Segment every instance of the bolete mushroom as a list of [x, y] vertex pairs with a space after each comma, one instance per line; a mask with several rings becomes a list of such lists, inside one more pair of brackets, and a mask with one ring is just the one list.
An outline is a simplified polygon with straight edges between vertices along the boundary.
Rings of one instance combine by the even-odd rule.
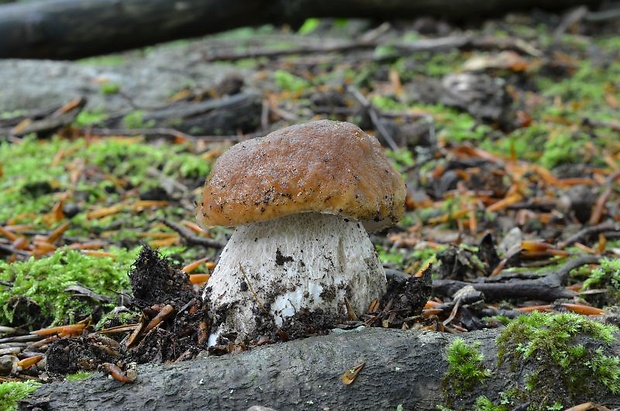
[[401, 175], [392, 168], [377, 140], [351, 123], [322, 120], [280, 129], [266, 136], [245, 141], [235, 145], [218, 158], [205, 184], [196, 218], [202, 227], [225, 226], [237, 227], [224, 249], [203, 294], [210, 308], [212, 327], [209, 345], [216, 344], [219, 336], [235, 336], [242, 341], [256, 339], [266, 330], [284, 326], [298, 313], [320, 313], [336, 322], [345, 320], [350, 309], [358, 314], [366, 312], [373, 299], [382, 297], [386, 289], [386, 279], [384, 270], [366, 230], [372, 231], [388, 227], [396, 223], [404, 213], [405, 186]]

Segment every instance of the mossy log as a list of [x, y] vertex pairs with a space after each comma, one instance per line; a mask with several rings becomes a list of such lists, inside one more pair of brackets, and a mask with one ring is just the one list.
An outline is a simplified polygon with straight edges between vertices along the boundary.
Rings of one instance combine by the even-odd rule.
[[46, 0], [0, 5], [0, 58], [23, 58], [74, 59], [131, 49], [177, 39], [195, 37], [245, 26], [286, 23], [296, 26], [309, 17], [357, 17], [379, 19], [391, 19], [414, 18], [421, 16], [434, 16], [455, 20], [475, 19], [502, 15], [510, 11], [537, 9], [560, 10], [579, 5], [597, 6], [601, 0], [496, 0], [483, 2], [474, 0], [438, 1], [419, 0], [415, 1], [401, 0], [387, 2], [380, 0], [340, 0], [336, 1], [316, 0], [279, 1], [255, 0], [191, 0], [179, 1], [157, 0]]
[[[483, 382], [457, 394], [454, 388], [444, 389], [443, 379], [448, 367], [446, 349], [457, 336], [443, 333], [393, 330], [373, 328], [315, 337], [255, 348], [245, 352], [218, 357], [211, 356], [169, 365], [146, 365], [138, 367], [138, 379], [132, 384], [123, 384], [98, 373], [86, 380], [71, 382], [56, 382], [42, 386], [20, 409], [77, 410], [87, 409], [108, 410], [157, 410], [180, 409], [244, 410], [254, 405], [268, 406], [278, 410], [394, 410], [401, 405], [404, 410], [436, 410], [437, 405], [447, 404], [456, 409], [473, 409], [476, 399], [484, 395], [498, 405], [501, 393], [518, 384], [525, 386], [526, 368], [511, 370], [506, 364], [497, 365], [497, 330], [487, 330], [458, 335], [484, 355], [483, 366], [493, 372]], [[570, 400], [571, 405], [592, 400], [611, 408], [620, 407], [620, 397], [600, 388], [592, 390], [561, 398], [565, 403]], [[344, 373], [362, 363], [366, 364], [351, 384], [345, 385], [341, 379]], [[604, 348], [613, 355], [620, 355], [620, 345], [616, 342]], [[562, 386], [560, 379], [552, 381], [553, 386]], [[514, 402], [508, 409], [524, 404]], [[456, 383], [444, 387], [459, 387]], [[588, 349], [596, 349], [589, 342]]]

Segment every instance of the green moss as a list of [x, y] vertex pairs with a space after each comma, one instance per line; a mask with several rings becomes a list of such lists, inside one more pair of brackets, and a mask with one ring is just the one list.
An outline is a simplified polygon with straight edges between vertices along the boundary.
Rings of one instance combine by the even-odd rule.
[[504, 138], [496, 140], [487, 140], [483, 141], [481, 147], [486, 150], [496, 153], [506, 155], [514, 155], [519, 159], [537, 162], [543, 152], [549, 133], [549, 128], [546, 124], [537, 122], [528, 127], [516, 129]]
[[9, 111], [1, 112], [0, 115], [0, 119], [8, 119], [17, 117], [22, 116], [27, 116], [29, 111], [25, 110], [18, 109], [18, 110]]
[[[11, 324], [16, 317], [15, 303], [19, 297], [24, 297], [33, 302], [40, 308], [43, 319], [49, 319], [50, 324], [58, 324], [72, 322], [90, 314], [92, 310], [87, 300], [71, 298], [71, 294], [65, 291], [67, 287], [79, 284], [99, 294], [111, 295], [128, 289], [130, 285], [127, 273], [137, 255], [137, 251], [114, 250], [115, 258], [89, 256], [71, 249], [60, 249], [51, 256], [37, 260], [33, 258], [23, 262], [18, 262], [10, 264], [0, 261], [0, 280], [12, 284], [12, 287], [0, 286], [0, 299], [2, 303], [0, 313], [0, 323]], [[103, 308], [113, 308], [115, 303], [103, 304]], [[28, 319], [20, 318], [20, 324], [28, 324]]]
[[120, 85], [116, 83], [110, 82], [105, 82], [100, 85], [100, 92], [103, 94], [107, 95], [111, 95], [118, 94], [120, 90]]
[[[586, 398], [593, 393], [607, 390], [613, 394], [620, 393], [620, 359], [612, 353], [608, 345], [616, 340], [613, 333], [618, 331], [614, 326], [604, 325], [574, 313], [558, 314], [535, 313], [517, 318], [508, 325], [498, 339], [498, 365], [506, 364], [510, 371], [523, 376], [523, 382], [515, 381], [510, 389], [511, 395], [518, 403], [530, 402], [529, 410], [546, 410], [568, 405], [576, 400]], [[585, 348], [598, 345], [597, 349]]]
[[403, 269], [405, 257], [409, 253], [406, 249], [390, 247], [391, 248], [380, 245], [376, 245], [375, 247], [378, 253], [380, 260], [385, 263], [391, 263]]
[[295, 92], [300, 92], [310, 87], [309, 82], [302, 78], [294, 75], [286, 71], [282, 70], [276, 70], [273, 75], [276, 83], [281, 89], [288, 91]]
[[398, 55], [398, 51], [397, 50], [394, 46], [387, 44], [383, 45], [378, 45], [374, 50], [373, 56], [375, 60], [389, 59], [394, 57]]
[[505, 406], [501, 405], [496, 405], [489, 399], [485, 396], [480, 396], [482, 397], [477, 398], [474, 410], [477, 411], [506, 411], [507, 409]]
[[22, 382], [8, 382], [0, 383], [0, 411], [10, 411], [17, 410], [18, 402], [28, 397], [28, 395], [38, 389], [41, 384], [34, 381], [26, 381]]
[[550, 137], [545, 144], [543, 153], [539, 163], [548, 168], [552, 168], [562, 164], [572, 164], [581, 162], [585, 156], [586, 145], [592, 141], [591, 137], [581, 132], [580, 133], [560, 134]]
[[[189, 179], [200, 185], [210, 169], [210, 163], [199, 157], [186, 152], [186, 148], [181, 145], [168, 146], [166, 150], [133, 139], [109, 138], [88, 142], [82, 139], [71, 141], [54, 138], [46, 141], [27, 139], [19, 144], [0, 143], [0, 163], [3, 167], [3, 177], [0, 181], [0, 221], [10, 220], [15, 224], [26, 223], [39, 227], [47, 227], [43, 217], [58, 200], [59, 193], [70, 193], [74, 196], [67, 198], [67, 202], [74, 202], [83, 210], [117, 204], [122, 198], [123, 192], [137, 186], [142, 190], [160, 186], [160, 181], [147, 172], [149, 168], [157, 169], [164, 175], [178, 180]], [[106, 223], [101, 220], [87, 221], [85, 213], [80, 213], [72, 219], [72, 235], [86, 234]], [[108, 224], [122, 217], [123, 227], [127, 227], [133, 218], [136, 227], [145, 227], [145, 216], [129, 211], [112, 217]], [[72, 182], [67, 171], [83, 166], [93, 178], [81, 178], [76, 184]], [[169, 208], [155, 211], [162, 217], [181, 214], [186, 217], [186, 211]], [[127, 235], [131, 235], [130, 231], [125, 230]]]
[[141, 110], [136, 110], [124, 116], [122, 121], [125, 127], [135, 129], [152, 127], [156, 124], [154, 120], [150, 120], [145, 122], [144, 119], [145, 112]]
[[78, 63], [86, 65], [111, 66], [119, 66], [125, 64], [127, 58], [123, 55], [109, 55], [105, 56], [95, 57], [78, 60]]
[[484, 358], [483, 354], [479, 351], [480, 344], [468, 345], [462, 338], [456, 338], [449, 346], [447, 350], [448, 369], [443, 380], [444, 392], [449, 393], [455, 393], [459, 395], [472, 390], [477, 386], [483, 383], [484, 380], [491, 375], [491, 371], [485, 368], [483, 362]]
[[320, 23], [320, 19], [316, 18], [307, 18], [298, 30], [298, 33], [303, 35], [308, 34], [316, 30], [318, 27]]
[[94, 373], [90, 372], [83, 371], [79, 371], [74, 374], [67, 375], [66, 378], [67, 381], [77, 381], [86, 379], [90, 377]]
[[393, 166], [400, 172], [405, 169], [414, 166], [415, 162], [412, 151], [405, 148], [401, 148], [395, 151], [390, 150], [386, 150], [385, 153], [388, 158]]
[[74, 124], [77, 126], [83, 126], [95, 124], [99, 123], [105, 120], [108, 116], [102, 112], [97, 110], [93, 111], [87, 110], [82, 110], [75, 119]]
[[389, 111], [391, 110], [395, 111], [399, 111], [407, 109], [409, 107], [405, 104], [397, 101], [393, 98], [389, 96], [381, 95], [376, 95], [371, 98], [371, 103], [375, 106], [381, 110]]
[[617, 52], [620, 48], [620, 36], [614, 35], [616, 36], [612, 36], [604, 38], [599, 38], [593, 39], [595, 43], [604, 49], [605, 51], [618, 53]]
[[589, 289], [601, 287], [608, 287], [610, 292], [616, 295], [616, 299], [620, 299], [620, 258], [615, 259], [603, 258], [600, 262], [600, 266], [592, 271], [588, 279], [584, 280], [583, 289]]
[[414, 64], [415, 69], [415, 73], [433, 77], [440, 77], [458, 71], [466, 58], [463, 54], [458, 51], [451, 51], [453, 52], [437, 53], [419, 52], [413, 54], [411, 59], [419, 64]]

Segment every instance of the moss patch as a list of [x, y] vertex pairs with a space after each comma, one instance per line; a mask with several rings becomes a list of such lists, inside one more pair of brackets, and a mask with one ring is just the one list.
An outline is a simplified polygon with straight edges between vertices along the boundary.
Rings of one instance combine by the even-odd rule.
[[461, 338], [456, 338], [447, 349], [448, 369], [443, 381], [444, 391], [447, 397], [454, 394], [460, 395], [464, 393], [472, 391], [475, 387], [483, 383], [484, 380], [491, 375], [491, 371], [483, 366], [484, 355], [479, 351], [481, 344], [469, 345]]
[[[129, 289], [129, 280], [127, 273], [137, 255], [137, 251], [114, 250], [115, 258], [107, 257], [92, 257], [70, 249], [62, 249], [55, 252], [52, 256], [38, 260], [32, 258], [24, 262], [8, 263], [0, 261], [0, 279], [12, 286], [0, 285], [0, 324], [30, 325], [37, 328], [44, 324], [56, 324], [69, 323], [88, 315], [93, 311], [93, 301], [89, 299], [73, 298], [65, 289], [70, 286], [81, 285], [98, 294], [113, 296], [117, 293]], [[94, 302], [104, 310], [113, 308], [116, 304], [113, 297], [109, 303]]]
[[[138, 200], [140, 194], [150, 191], [164, 191], [160, 179], [147, 170], [156, 170], [163, 176], [181, 182], [191, 189], [203, 184], [211, 163], [191, 153], [183, 145], [173, 145], [165, 150], [134, 138], [109, 138], [90, 141], [83, 139], [73, 141], [54, 138], [48, 141], [28, 139], [19, 144], [0, 143], [0, 164], [4, 173], [0, 182], [0, 221], [12, 224], [28, 224], [34, 229], [45, 229], [59, 224], [54, 218], [50, 219], [51, 208], [63, 198], [64, 204], [70, 204], [76, 212], [71, 217], [72, 224], [67, 236], [87, 236], [111, 226], [116, 227], [121, 237], [113, 240], [135, 240], [135, 231], [130, 228], [139, 227], [141, 232], [150, 225], [145, 220], [153, 217], [178, 219], [187, 217], [188, 213], [184, 208], [171, 206], [158, 208], [147, 216], [138, 209], [132, 207], [132, 202]], [[123, 208], [118, 212], [104, 218], [88, 219], [88, 213], [97, 209], [119, 205]]]
[[602, 324], [576, 314], [551, 314], [535, 313], [530, 315], [519, 317], [509, 324], [498, 339], [498, 366], [507, 365], [509, 371], [520, 377], [508, 388], [510, 398], [518, 404], [529, 402], [528, 410], [545, 410], [549, 407], [566, 406], [585, 401], [596, 393], [607, 392], [614, 394], [620, 393], [620, 359], [614, 355], [608, 345], [617, 340], [612, 333], [617, 332], [617, 327]]
[[0, 383], [0, 411], [10, 411], [17, 410], [18, 401], [22, 400], [28, 397], [28, 395], [36, 390], [40, 385], [40, 383], [33, 381], [27, 381], [23, 382], [10, 382]]
[[584, 283], [584, 289], [603, 288], [607, 288], [607, 297], [611, 303], [616, 304], [620, 301], [620, 259], [611, 259], [605, 258], [600, 260], [600, 267], [594, 269]]

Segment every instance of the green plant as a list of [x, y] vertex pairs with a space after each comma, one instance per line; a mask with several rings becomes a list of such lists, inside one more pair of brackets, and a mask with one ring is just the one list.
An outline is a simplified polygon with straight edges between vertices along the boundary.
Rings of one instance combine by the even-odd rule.
[[0, 383], [0, 411], [12, 411], [17, 410], [18, 402], [28, 397], [29, 394], [37, 390], [41, 383], [29, 380], [22, 382], [8, 382]]

